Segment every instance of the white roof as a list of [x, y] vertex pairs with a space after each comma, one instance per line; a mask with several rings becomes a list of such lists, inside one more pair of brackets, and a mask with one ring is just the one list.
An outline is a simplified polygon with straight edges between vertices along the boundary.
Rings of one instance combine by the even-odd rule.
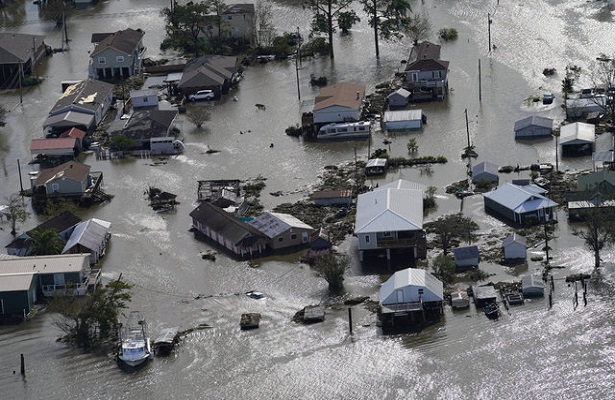
[[589, 124], [580, 122], [576, 122], [571, 124], [561, 126], [560, 131], [560, 144], [565, 145], [563, 144], [571, 145], [576, 144], [595, 143], [595, 127], [593, 124]]
[[411, 286], [424, 288], [424, 292], [422, 296], [422, 300], [427, 302], [436, 301], [441, 301], [443, 298], [443, 283], [432, 275], [424, 270], [420, 269], [408, 268], [396, 272], [381, 286], [379, 295], [381, 304], [389, 304], [397, 302], [396, 290], [402, 289]]
[[410, 97], [411, 93], [407, 90], [403, 88], [401, 88], [397, 90], [388, 95], [388, 97], [390, 97], [396, 94], [406, 98]]
[[509, 183], [506, 183], [495, 190], [484, 194], [484, 197], [488, 198], [501, 205], [515, 212], [520, 214], [537, 210], [543, 208], [548, 208], [557, 206], [558, 204], [540, 194], [546, 192], [535, 185], [520, 186]]
[[358, 196], [355, 225], [355, 233], [366, 233], [396, 231], [402, 231], [421, 230], [423, 225], [423, 190], [381, 188]]
[[426, 186], [422, 184], [414, 182], [401, 179], [399, 179], [383, 185], [375, 189], [376, 190], [387, 189], [391, 188], [392, 189], [404, 189], [419, 190], [424, 191], [426, 190]]
[[404, 121], [421, 120], [422, 118], [422, 109], [413, 109], [411, 110], [403, 110], [389, 111], [385, 111], [383, 121], [384, 122]]
[[157, 96], [157, 89], [142, 89], [138, 90], [134, 90], [130, 91], [130, 98], [142, 97], [149, 96]]
[[366, 164], [366, 168], [377, 167], [384, 167], [387, 165], [388, 161], [386, 158], [372, 158], [374, 159], [369, 159]]
[[29, 290], [34, 276], [33, 272], [28, 273], [1, 274], [0, 275], [0, 292], [19, 291]]
[[[47, 274], [73, 272], [79, 272], [84, 268], [84, 261], [88, 259], [90, 253], [82, 254], [71, 254], [47, 256], [35, 256], [0, 259], [0, 275], [20, 273], [32, 273], [34, 272]], [[89, 259], [85, 264], [89, 268]]]
[[72, 248], [78, 244], [94, 252], [99, 252], [102, 248], [104, 244], [111, 225], [111, 223], [103, 220], [93, 218], [86, 221], [81, 222], [77, 224], [73, 232], [64, 247], [62, 251], [63, 254], [67, 252]]
[[249, 222], [248, 223], [268, 237], [273, 238], [286, 231], [293, 228], [311, 230], [315, 229], [293, 216], [288, 214], [269, 212], [265, 212]]

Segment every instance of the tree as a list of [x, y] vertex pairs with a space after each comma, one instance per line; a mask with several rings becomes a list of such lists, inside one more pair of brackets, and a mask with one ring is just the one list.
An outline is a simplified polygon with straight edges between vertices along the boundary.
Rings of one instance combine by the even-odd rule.
[[111, 150], [118, 151], [125, 151], [132, 147], [136, 144], [134, 140], [122, 134], [114, 134], [110, 139], [109, 145]]
[[345, 35], [349, 33], [349, 31], [355, 23], [359, 22], [361, 18], [359, 18], [354, 10], [346, 11], [340, 13], [338, 17], [338, 26], [341, 31], [341, 33]]
[[211, 15], [206, 19], [211, 23], [213, 19], [213, 22], [217, 28], [217, 34], [214, 38], [214, 30], [207, 28], [210, 35], [210, 42], [214, 44], [217, 54], [221, 54], [223, 46], [231, 32], [228, 26], [228, 22], [223, 18], [223, 14], [227, 11], [228, 7], [224, 2], [224, 0], [209, 0], [209, 7]]
[[66, 333], [66, 339], [80, 347], [88, 349], [110, 338], [117, 332], [118, 318], [122, 310], [127, 308], [127, 304], [131, 299], [130, 289], [131, 285], [118, 280], [109, 283], [104, 287], [99, 288], [93, 293], [88, 295], [84, 298], [70, 297], [54, 298], [50, 305], [51, 309], [59, 314], [60, 318], [55, 324]]
[[[606, 115], [606, 119], [610, 121], [611, 128], [615, 127], [615, 88], [615, 62], [615, 58], [608, 58], [605, 54], [601, 54], [597, 59], [598, 61], [597, 65], [595, 65], [591, 74], [591, 80], [595, 88], [601, 87], [605, 89], [605, 94], [606, 100], [604, 103], [600, 102], [596, 103], [599, 105], [605, 107]], [[602, 97], [599, 97], [602, 101]]]
[[407, 148], [410, 153], [414, 153], [418, 151], [418, 145], [415, 138], [410, 138], [407, 144]]
[[585, 214], [584, 229], [573, 229], [573, 233], [583, 239], [585, 247], [590, 251], [594, 253], [594, 264], [596, 269], [600, 267], [601, 260], [600, 253], [604, 248], [615, 243], [615, 225], [609, 220], [613, 218], [608, 212], [598, 209], [592, 209]]
[[208, 121], [210, 118], [210, 112], [206, 108], [202, 107], [194, 107], [187, 115], [188, 120], [194, 124], [197, 128], [201, 128], [204, 122]]
[[194, 52], [196, 58], [206, 45], [200, 36], [208, 31], [210, 8], [209, 2], [194, 3], [190, 2], [183, 6], [179, 5], [175, 5], [172, 10], [168, 8], [164, 8], [160, 13], [165, 17], [168, 40], [166, 38], [163, 45], [174, 48]]
[[429, 21], [426, 17], [421, 15], [417, 13], [412, 16], [408, 27], [406, 31], [406, 35], [411, 38], [415, 46], [418, 45], [419, 41], [427, 39], [429, 35], [431, 28]]
[[11, 234], [16, 235], [17, 224], [25, 222], [30, 214], [26, 210], [24, 205], [23, 200], [20, 196], [15, 194], [10, 197], [8, 203], [8, 217], [11, 221]]
[[333, 47], [332, 43], [335, 30], [333, 23], [345, 9], [349, 7], [353, 0], [309, 0], [308, 4], [315, 14], [314, 15], [312, 23], [312, 32], [320, 32], [328, 34], [330, 51], [329, 55], [332, 60], [334, 57]]
[[455, 263], [453, 258], [450, 255], [440, 254], [434, 259], [433, 264], [434, 276], [440, 280], [445, 285], [451, 284], [454, 280], [455, 274]]
[[26, 240], [33, 244], [31, 255], [37, 256], [48, 255], [56, 255], [61, 253], [64, 247], [65, 243], [55, 230], [51, 229], [46, 229], [38, 230], [38, 229], [29, 233], [30, 237]]
[[368, 20], [369, 24], [374, 30], [374, 36], [376, 52], [376, 57], [379, 58], [379, 38], [387, 40], [395, 38], [401, 38], [406, 30], [409, 29], [411, 19], [407, 16], [411, 13], [411, 7], [407, 0], [360, 0], [364, 10], [369, 17]]
[[44, 210], [44, 214], [49, 217], [52, 218], [60, 214], [65, 211], [69, 211], [73, 214], [76, 214], [78, 210], [78, 206], [75, 202], [65, 198], [51, 198], [46, 201]]
[[257, 37], [259, 42], [259, 46], [264, 47], [270, 47], [272, 43], [275, 36], [275, 27], [273, 24], [273, 19], [272, 2], [269, 0], [257, 2], [257, 12], [259, 23], [259, 31]]
[[460, 214], [450, 214], [440, 217], [435, 221], [429, 222], [424, 225], [427, 233], [434, 234], [436, 235], [436, 239], [441, 247], [445, 256], [448, 254], [451, 244], [453, 240], [464, 240], [470, 243], [473, 241], [473, 235], [480, 227], [471, 219]]
[[350, 264], [350, 257], [344, 254], [336, 254], [332, 253], [318, 258], [313, 267], [317, 274], [319, 276], [323, 278], [328, 282], [330, 290], [338, 290], [343, 287], [344, 275]]

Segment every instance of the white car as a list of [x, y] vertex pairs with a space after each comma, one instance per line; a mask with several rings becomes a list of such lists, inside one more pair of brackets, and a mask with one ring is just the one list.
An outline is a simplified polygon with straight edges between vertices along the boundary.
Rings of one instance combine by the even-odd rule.
[[188, 95], [188, 99], [193, 102], [201, 100], [213, 100], [215, 96], [215, 95], [212, 90], [200, 90], [194, 94]]

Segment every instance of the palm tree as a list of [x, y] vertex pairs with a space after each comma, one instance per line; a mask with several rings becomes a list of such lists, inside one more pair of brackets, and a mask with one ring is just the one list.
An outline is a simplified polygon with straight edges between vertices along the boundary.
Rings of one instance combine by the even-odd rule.
[[33, 255], [55, 255], [60, 254], [64, 247], [65, 241], [59, 236], [57, 232], [51, 229], [44, 229], [42, 230], [36, 230], [30, 233], [27, 241], [32, 243], [33, 247], [31, 253]]

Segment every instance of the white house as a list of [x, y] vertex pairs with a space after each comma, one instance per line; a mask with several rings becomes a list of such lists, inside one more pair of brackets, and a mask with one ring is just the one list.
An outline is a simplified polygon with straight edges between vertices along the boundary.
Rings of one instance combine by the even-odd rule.
[[443, 283], [435, 277], [426, 271], [421, 269], [408, 268], [403, 270], [395, 272], [381, 287], [379, 292], [380, 302], [381, 306], [393, 306], [399, 304], [420, 302], [427, 303], [435, 303], [443, 301]]
[[132, 104], [132, 108], [153, 107], [158, 107], [158, 94], [156, 89], [143, 89], [141, 90], [132, 90], [130, 93], [130, 97]]
[[343, 82], [322, 88], [318, 96], [316, 97], [313, 109], [314, 123], [319, 124], [333, 123], [349, 121], [359, 121], [365, 93], [365, 86], [357, 84]]
[[504, 239], [503, 243], [504, 251], [504, 259], [525, 259], [526, 257], [527, 246], [526, 245], [526, 238], [520, 235], [513, 233]]

